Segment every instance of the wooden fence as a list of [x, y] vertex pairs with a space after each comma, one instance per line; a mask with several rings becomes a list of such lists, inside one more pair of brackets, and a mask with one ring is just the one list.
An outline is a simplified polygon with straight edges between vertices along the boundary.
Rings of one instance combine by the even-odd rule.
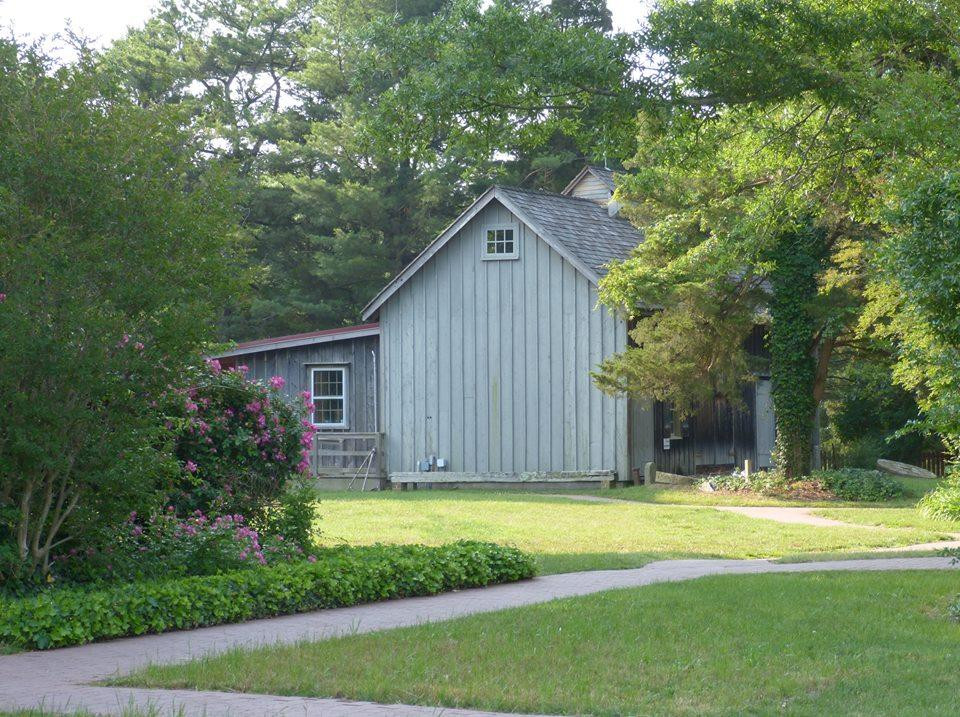
[[310, 457], [311, 471], [315, 477], [352, 477], [356, 476], [383, 477], [385, 466], [382, 453], [382, 433], [332, 433], [322, 432], [315, 434]]
[[[949, 465], [949, 458], [947, 454], [942, 452], [923, 452], [918, 456], [904, 462], [919, 466], [933, 473], [939, 477], [943, 477]], [[821, 455], [822, 466], [826, 469], [836, 469], [845, 467], [845, 463], [839, 453], [824, 450]]]

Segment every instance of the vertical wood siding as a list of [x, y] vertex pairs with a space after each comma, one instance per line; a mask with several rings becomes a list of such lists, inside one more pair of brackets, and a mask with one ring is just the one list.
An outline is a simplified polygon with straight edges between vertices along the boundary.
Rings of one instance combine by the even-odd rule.
[[[492, 202], [393, 295], [380, 310], [386, 452], [390, 472], [415, 470], [417, 461], [431, 454], [450, 460], [450, 470], [469, 472], [509, 472], [607, 469], [628, 475], [626, 400], [605, 396], [592, 385], [590, 374], [602, 358], [626, 346], [626, 324], [602, 308], [598, 309], [596, 287], [501, 205]], [[519, 230], [519, 260], [485, 261], [481, 258], [484, 226], [512, 222]]]
[[[347, 413], [348, 427], [342, 430], [354, 432], [374, 432], [378, 423], [376, 413], [379, 400], [376, 396], [378, 379], [374, 372], [374, 366], [379, 360], [379, 340], [377, 335], [355, 339], [323, 343], [300, 347], [264, 351], [236, 357], [236, 364], [246, 364], [249, 368], [249, 378], [265, 381], [274, 375], [282, 376], [286, 382], [282, 392], [292, 400], [300, 401], [300, 392], [310, 390], [310, 368], [326, 365], [347, 367]], [[377, 352], [376, 362], [371, 352]]]
[[600, 180], [592, 174], [588, 173], [571, 189], [570, 194], [575, 197], [583, 198], [601, 202], [606, 202], [611, 198], [612, 194], [608, 187]]

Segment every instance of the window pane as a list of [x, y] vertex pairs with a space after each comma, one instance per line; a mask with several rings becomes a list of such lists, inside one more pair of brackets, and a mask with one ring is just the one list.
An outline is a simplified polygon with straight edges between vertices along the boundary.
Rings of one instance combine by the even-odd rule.
[[343, 372], [340, 370], [319, 370], [314, 372], [314, 381], [313, 392], [314, 396], [343, 396], [344, 392], [343, 377]]
[[514, 254], [516, 249], [513, 229], [491, 229], [486, 231], [486, 253], [489, 255], [507, 255]]
[[343, 423], [344, 413], [343, 399], [317, 399], [314, 404], [314, 423], [323, 424], [339, 424]]

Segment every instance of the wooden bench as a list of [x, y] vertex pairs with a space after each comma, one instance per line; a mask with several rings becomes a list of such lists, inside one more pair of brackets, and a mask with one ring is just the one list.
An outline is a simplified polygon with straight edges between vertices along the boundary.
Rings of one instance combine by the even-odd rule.
[[415, 487], [420, 484], [494, 483], [524, 484], [529, 483], [572, 483], [589, 482], [598, 483], [600, 488], [605, 489], [610, 487], [616, 476], [613, 470], [599, 470], [595, 471], [563, 471], [507, 473], [498, 472], [476, 473], [435, 471], [425, 472], [397, 472], [389, 474], [389, 480], [395, 490], [405, 490], [411, 486]]

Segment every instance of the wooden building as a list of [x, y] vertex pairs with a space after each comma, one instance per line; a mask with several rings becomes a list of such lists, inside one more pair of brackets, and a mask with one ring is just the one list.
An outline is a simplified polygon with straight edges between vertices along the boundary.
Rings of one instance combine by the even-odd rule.
[[[761, 466], [769, 462], [768, 438], [773, 436], [768, 391], [759, 385], [746, 387], [743, 409], [734, 410], [721, 401], [703, 408], [693, 420], [674, 422], [669, 407], [605, 395], [592, 384], [591, 374], [602, 360], [628, 346], [626, 320], [598, 304], [597, 285], [611, 260], [626, 258], [644, 237], [619, 215], [613, 199], [614, 179], [611, 171], [587, 166], [560, 195], [496, 185], [485, 192], [369, 303], [364, 312], [365, 326], [239, 345], [228, 357], [244, 356], [254, 376], [284, 375], [293, 394], [307, 387], [320, 401], [330, 398], [318, 388], [317, 378], [331, 378], [330, 370], [342, 370], [344, 411], [343, 425], [320, 421], [322, 435], [361, 431], [382, 434], [381, 464], [384, 474], [431, 482], [541, 481], [591, 479], [631, 480], [647, 461], [656, 461], [666, 470], [684, 473], [741, 463], [748, 457]], [[432, 475], [415, 477], [426, 468]]]

